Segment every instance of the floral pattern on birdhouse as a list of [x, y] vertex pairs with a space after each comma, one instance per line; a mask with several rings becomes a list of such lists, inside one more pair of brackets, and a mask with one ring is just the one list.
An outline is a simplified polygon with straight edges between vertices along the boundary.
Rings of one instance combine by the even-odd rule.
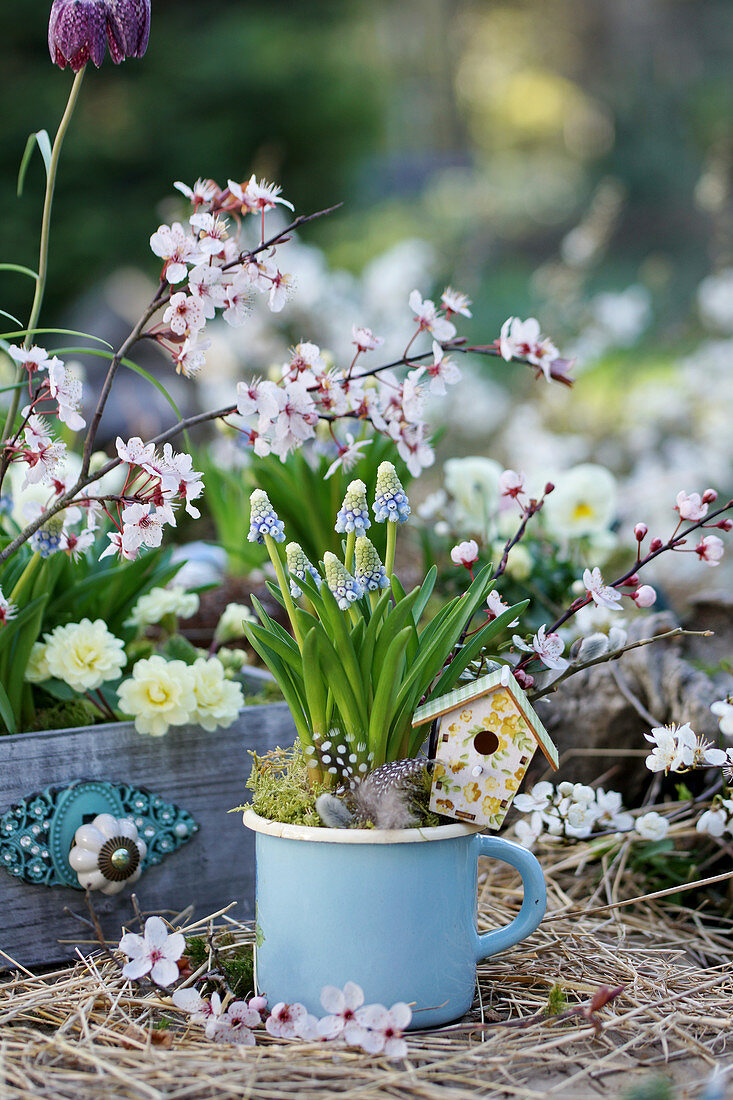
[[512, 676], [504, 672], [485, 677], [421, 708], [415, 715], [414, 725], [434, 716], [439, 723], [430, 806], [436, 813], [495, 829], [500, 827], [539, 744], [553, 766], [558, 766], [555, 749], [521, 689]]

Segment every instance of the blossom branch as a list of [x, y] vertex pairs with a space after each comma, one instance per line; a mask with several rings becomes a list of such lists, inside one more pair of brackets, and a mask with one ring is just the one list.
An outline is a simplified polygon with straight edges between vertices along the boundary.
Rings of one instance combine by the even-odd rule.
[[701, 631], [690, 631], [679, 626], [668, 631], [630, 643], [592, 659], [581, 663], [572, 665], [564, 671], [547, 687], [541, 690], [528, 693], [528, 697], [533, 702], [556, 691], [561, 682], [580, 671], [618, 658], [626, 652], [640, 648], [662, 640], [683, 636], [690, 636], [711, 637], [714, 632], [709, 630]]

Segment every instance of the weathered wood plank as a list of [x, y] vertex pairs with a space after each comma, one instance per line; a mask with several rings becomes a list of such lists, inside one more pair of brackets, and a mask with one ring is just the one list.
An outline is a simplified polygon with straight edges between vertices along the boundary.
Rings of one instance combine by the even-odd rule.
[[[34, 792], [88, 778], [144, 786], [190, 812], [201, 827], [191, 841], [145, 872], [134, 888], [144, 912], [176, 914], [192, 903], [199, 917], [235, 901], [237, 918], [248, 919], [254, 916], [254, 837], [229, 810], [247, 800], [245, 782], [250, 770], [249, 749], [260, 753], [293, 743], [296, 731], [285, 703], [246, 707], [233, 727], [208, 733], [195, 726], [173, 728], [162, 738], [139, 735], [131, 722], [0, 738], [0, 813]], [[76, 944], [91, 941], [90, 929], [66, 911], [65, 907], [87, 917], [82, 892], [71, 889], [27, 884], [0, 870], [0, 950], [26, 966], [72, 957]], [[111, 898], [95, 893], [95, 904], [106, 935], [113, 939], [132, 915], [128, 889]]]

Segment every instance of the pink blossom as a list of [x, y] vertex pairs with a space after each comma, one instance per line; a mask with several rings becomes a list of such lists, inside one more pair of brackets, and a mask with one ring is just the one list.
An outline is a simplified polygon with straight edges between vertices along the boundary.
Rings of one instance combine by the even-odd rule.
[[434, 340], [432, 345], [433, 357], [433, 363], [419, 367], [408, 374], [408, 379], [416, 381], [424, 374], [429, 378], [428, 388], [431, 393], [438, 396], [446, 395], [446, 384], [454, 384], [460, 381], [461, 373], [459, 368], [452, 359], [446, 356], [441, 345]]
[[[497, 590], [493, 589], [488, 595], [487, 600], [488, 616], [490, 622], [505, 612], [509, 610], [509, 606], [502, 598]], [[517, 619], [506, 625], [512, 629], [518, 625], [520, 620]]]
[[364, 1003], [364, 992], [356, 983], [348, 981], [342, 990], [330, 985], [324, 987], [321, 993], [321, 1004], [328, 1014], [320, 1020], [318, 1027], [319, 1035], [327, 1039], [343, 1038], [348, 1045], [361, 1045], [365, 1030], [357, 1023], [357, 1013]]
[[249, 382], [238, 382], [237, 387], [237, 411], [242, 416], [259, 415], [267, 424], [276, 418], [279, 411], [279, 403], [273, 391], [277, 388], [273, 382], [255, 379]]
[[214, 319], [217, 309], [224, 305], [226, 298], [226, 290], [222, 282], [222, 270], [209, 263], [204, 262], [192, 269], [189, 276], [188, 288], [201, 307], [205, 318]]
[[407, 1046], [402, 1036], [403, 1032], [410, 1024], [413, 1013], [407, 1004], [401, 1002], [394, 1005], [388, 1010], [382, 1005], [367, 1005], [357, 1013], [357, 1022], [366, 1030], [360, 1044], [366, 1052], [374, 1054], [384, 1053], [389, 1059], [401, 1059], [407, 1057]]
[[272, 312], [277, 313], [281, 311], [294, 290], [293, 277], [287, 273], [283, 273], [277, 268], [271, 279], [271, 283], [268, 302], [269, 307]]
[[466, 295], [448, 286], [443, 292], [441, 296], [441, 305], [448, 315], [452, 314], [459, 314], [469, 318], [473, 315], [470, 310], [471, 301]]
[[0, 625], [5, 625], [6, 623], [17, 615], [17, 606], [7, 599], [0, 588]]
[[280, 196], [281, 187], [273, 183], [269, 183], [264, 179], [257, 181], [254, 173], [245, 186], [230, 180], [228, 182], [229, 191], [242, 203], [242, 206], [251, 211], [265, 211], [273, 208], [277, 204], [281, 204], [294, 211], [294, 205]]
[[555, 633], [546, 634], [546, 626], [542, 625], [532, 640], [532, 644], [528, 646], [523, 639], [516, 635], [512, 638], [514, 645], [521, 650], [534, 653], [542, 662], [545, 666], [553, 670], [562, 671], [568, 667], [568, 661], [562, 655], [564, 648], [564, 643], [561, 637]]
[[151, 978], [157, 985], [165, 987], [173, 984], [180, 977], [177, 962], [181, 957], [185, 949], [185, 938], [180, 932], [170, 933], [164, 921], [159, 916], [153, 916], [146, 919], [143, 936], [132, 933], [123, 934], [118, 949], [131, 959], [123, 968], [122, 973], [125, 978], [136, 980], [149, 973]]
[[236, 277], [227, 284], [225, 290], [224, 308], [222, 315], [224, 321], [232, 327], [240, 327], [244, 322], [251, 306], [251, 286], [250, 281], [243, 273], [238, 273]]
[[684, 491], [680, 491], [677, 495], [675, 508], [679, 513], [681, 520], [696, 521], [704, 518], [708, 511], [708, 507], [707, 503], [703, 503], [700, 494], [694, 493], [688, 495]]
[[66, 446], [61, 442], [52, 440], [45, 421], [38, 415], [32, 413], [24, 429], [25, 448], [20, 452], [20, 458], [29, 465], [23, 485], [25, 489], [29, 484], [50, 483], [57, 474], [59, 466], [66, 454]]
[[198, 254], [195, 239], [185, 231], [180, 223], [176, 222], [170, 226], [162, 224], [150, 239], [150, 246], [154, 254], [158, 256], [164, 260], [164, 275], [168, 283], [174, 285], [183, 281], [188, 273], [187, 263], [194, 261]]
[[656, 590], [651, 585], [641, 585], [635, 592], [630, 595], [639, 608], [646, 608], [651, 606], [656, 602], [657, 596]]
[[331, 464], [324, 475], [324, 479], [327, 480], [340, 468], [345, 472], [349, 472], [362, 456], [361, 451], [372, 443], [372, 440], [362, 440], [355, 442], [353, 435], [347, 432], [345, 444], [338, 443], [338, 456]]
[[204, 328], [205, 324], [204, 312], [198, 300], [193, 296], [188, 296], [183, 292], [177, 292], [171, 296], [169, 304], [163, 315], [163, 322], [169, 324], [172, 332], [181, 336], [188, 336]]
[[296, 450], [305, 440], [313, 437], [315, 433], [315, 425], [318, 421], [318, 414], [312, 397], [303, 383], [294, 382], [285, 387], [274, 387], [270, 392], [275, 395], [278, 403], [278, 413], [273, 422], [274, 436], [271, 449], [283, 459], [290, 451]]
[[174, 187], [188, 198], [197, 207], [202, 204], [211, 202], [218, 198], [221, 194], [221, 190], [214, 180], [198, 178], [192, 189], [180, 181], [174, 182]]
[[37, 372], [46, 370], [55, 365], [61, 366], [61, 360], [56, 357], [49, 358], [48, 353], [44, 348], [34, 345], [29, 349], [13, 346], [8, 347], [8, 353], [15, 362], [25, 368], [31, 376]]
[[122, 532], [115, 531], [108, 534], [109, 544], [107, 548], [100, 554], [100, 562], [104, 557], [116, 555], [125, 560], [134, 560], [138, 557], [139, 545], [132, 546], [124, 542]]
[[524, 473], [518, 473], [513, 470], [507, 469], [500, 475], [498, 484], [499, 492], [501, 496], [514, 499], [521, 508], [525, 508], [529, 500], [529, 496], [526, 487], [526, 478]]
[[383, 339], [374, 335], [369, 328], [353, 326], [352, 331], [353, 338], [352, 343], [356, 345], [359, 352], [366, 352], [374, 349], [384, 343]]
[[226, 219], [211, 213], [200, 212], [191, 215], [189, 222], [193, 229], [199, 231], [196, 240], [196, 246], [199, 252], [210, 257], [219, 255], [224, 247], [225, 242], [228, 236], [228, 223]]
[[423, 300], [418, 290], [413, 290], [409, 297], [409, 304], [415, 315], [415, 319], [419, 326], [421, 331], [427, 331], [431, 332], [435, 340], [442, 342], [452, 339], [456, 334], [456, 329], [454, 325], [438, 313], [434, 304], [431, 300]]
[[71, 376], [60, 360], [49, 361], [48, 380], [50, 394], [58, 402], [58, 416], [60, 421], [66, 424], [71, 431], [77, 431], [85, 427], [86, 422], [78, 410], [82, 400], [82, 384], [80, 380]]
[[61, 535], [59, 547], [61, 551], [66, 552], [74, 561], [78, 560], [79, 556], [93, 545], [95, 540], [94, 530], [87, 528], [86, 530], [78, 533], [67, 530], [63, 530]]
[[275, 1038], [292, 1039], [297, 1037], [297, 1025], [307, 1014], [305, 1007], [299, 1003], [287, 1004], [279, 1001], [273, 1008], [265, 1024], [267, 1032]]
[[176, 365], [176, 373], [188, 378], [196, 377], [206, 361], [205, 351], [212, 345], [209, 339], [199, 340], [197, 333], [186, 338], [176, 351], [173, 358]]
[[516, 357], [523, 357], [530, 363], [540, 368], [549, 382], [552, 376], [552, 365], [559, 357], [559, 351], [551, 341], [541, 335], [539, 323], [535, 318], [530, 318], [523, 322], [517, 317], [509, 317], [502, 326], [500, 337], [500, 353], [507, 362]]
[[614, 588], [605, 584], [600, 570], [597, 566], [594, 570], [585, 569], [583, 575], [583, 582], [587, 593], [597, 605], [613, 610], [620, 610], [621, 594]]
[[474, 564], [478, 559], [478, 544], [474, 539], [462, 542], [453, 547], [450, 553], [451, 559], [455, 565], [462, 565], [468, 568]]
[[712, 567], [716, 567], [722, 558], [724, 551], [724, 542], [717, 536], [709, 535], [702, 538], [695, 550], [701, 562]]
[[203, 481], [202, 474], [194, 470], [192, 457], [186, 453], [175, 453], [170, 443], [165, 443], [160, 465], [161, 486], [164, 492], [173, 493], [185, 501], [185, 510], [194, 518], [200, 518], [200, 511], [191, 503], [203, 493]]
[[156, 510], [151, 511], [151, 504], [133, 503], [124, 508], [121, 513], [121, 521], [123, 525], [122, 538], [122, 547], [127, 550], [137, 551], [141, 546], [152, 547], [160, 547], [162, 540], [162, 530], [164, 522], [162, 515]]

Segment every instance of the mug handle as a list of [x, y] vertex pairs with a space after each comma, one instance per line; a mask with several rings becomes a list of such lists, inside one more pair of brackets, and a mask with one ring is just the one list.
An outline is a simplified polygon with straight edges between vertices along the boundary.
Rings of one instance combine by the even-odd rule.
[[527, 937], [538, 927], [544, 916], [547, 902], [547, 895], [544, 877], [540, 864], [532, 853], [520, 845], [496, 836], [477, 834], [477, 856], [491, 856], [514, 867], [521, 875], [524, 893], [521, 909], [512, 922], [505, 927], [476, 936], [475, 945], [477, 963], [515, 944]]

